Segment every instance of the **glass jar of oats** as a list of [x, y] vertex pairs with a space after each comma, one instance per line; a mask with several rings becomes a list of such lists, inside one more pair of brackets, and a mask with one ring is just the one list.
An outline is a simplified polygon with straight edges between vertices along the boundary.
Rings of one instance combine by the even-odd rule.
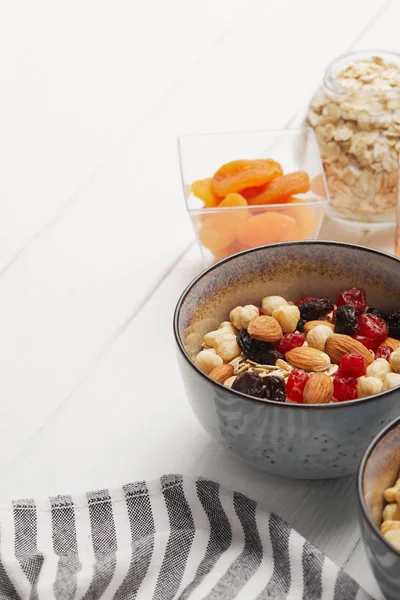
[[397, 198], [398, 159], [400, 147], [400, 55], [386, 52], [371, 51], [348, 54], [335, 59], [326, 69], [323, 86], [315, 93], [309, 106], [306, 123], [315, 129], [331, 199], [330, 214], [334, 219], [357, 222], [361, 225], [383, 225], [394, 221]]

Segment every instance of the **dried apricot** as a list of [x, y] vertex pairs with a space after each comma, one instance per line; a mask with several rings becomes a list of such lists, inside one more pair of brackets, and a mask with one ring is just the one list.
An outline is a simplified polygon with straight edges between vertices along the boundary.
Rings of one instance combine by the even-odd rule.
[[[247, 208], [240, 209], [239, 207], [247, 207], [247, 202], [240, 194], [232, 193], [227, 196], [220, 204], [217, 208], [225, 208], [225, 210], [215, 212], [209, 215], [205, 215], [199, 235], [200, 240], [203, 246], [214, 252], [218, 252], [229, 246], [236, 238], [238, 230], [246, 221], [248, 217], [248, 213]], [[235, 207], [231, 210], [226, 210], [226, 207]]]
[[324, 175], [320, 174], [311, 179], [310, 186], [311, 184], [311, 191], [316, 195], [325, 198], [327, 198], [327, 194], [326, 187], [323, 176]]
[[225, 164], [217, 170], [212, 179], [212, 184], [214, 192], [217, 196], [225, 196], [232, 192], [239, 192], [246, 188], [254, 186], [260, 186], [283, 174], [280, 164], [271, 159], [259, 159], [257, 160], [236, 160]]
[[215, 262], [216, 262], [234, 254], [241, 251], [242, 249], [240, 245], [236, 239], [235, 238], [234, 242], [227, 247], [219, 251], [216, 251], [213, 253], [215, 258]]
[[247, 198], [249, 204], [253, 205], [258, 204], [283, 203], [288, 201], [289, 197], [295, 194], [309, 191], [310, 187], [310, 182], [308, 174], [303, 171], [296, 171], [276, 178], [261, 188], [258, 194], [256, 194], [250, 198]]
[[216, 207], [219, 203], [221, 199], [214, 193], [212, 185], [212, 178], [208, 178], [201, 180], [197, 180], [192, 184], [191, 188], [194, 195], [204, 201], [205, 206], [209, 208]]
[[293, 240], [293, 235], [296, 225], [295, 219], [285, 214], [277, 212], [265, 212], [250, 218], [240, 229], [238, 233], [238, 240], [243, 248], [250, 248], [262, 245]]
[[[317, 219], [315, 211], [311, 208], [307, 206], [293, 206], [284, 213], [295, 219], [296, 225], [293, 234], [293, 240], [301, 240], [311, 238], [315, 236], [317, 225]], [[292, 197], [289, 201], [299, 203], [299, 198]]]

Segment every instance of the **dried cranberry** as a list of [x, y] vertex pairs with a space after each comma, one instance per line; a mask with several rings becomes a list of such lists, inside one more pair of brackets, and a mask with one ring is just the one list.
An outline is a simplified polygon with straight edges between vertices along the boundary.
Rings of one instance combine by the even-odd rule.
[[367, 349], [372, 350], [375, 352], [378, 348], [379, 342], [363, 335], [357, 334], [353, 334], [351, 337], [356, 340], [363, 344]]
[[303, 403], [303, 397], [304, 389], [309, 378], [309, 376], [303, 371], [299, 369], [293, 369], [290, 373], [289, 377], [286, 384], [286, 395], [288, 400], [292, 402], [299, 403]]
[[374, 314], [379, 317], [386, 321], [388, 320], [388, 315], [385, 313], [377, 309], [371, 307], [366, 309], [365, 313], [370, 314], [370, 313]]
[[306, 296], [296, 302], [297, 307], [299, 307], [299, 308], [306, 302], [310, 300], [315, 300], [319, 298], [311, 296], [310, 296]]
[[387, 325], [385, 321], [379, 317], [374, 314], [370, 313], [365, 313], [359, 316], [358, 323], [358, 334], [363, 335], [376, 341], [381, 342], [388, 337], [389, 330]]
[[335, 314], [335, 332], [341, 334], [345, 334], [350, 335], [356, 332], [358, 327], [358, 314], [355, 308], [350, 305], [347, 304], [339, 306], [334, 312]]
[[333, 396], [338, 402], [355, 399], [358, 397], [357, 390], [357, 382], [356, 378], [352, 377], [348, 377], [340, 375], [336, 375], [333, 381], [333, 385], [334, 389]]
[[244, 327], [237, 336], [237, 342], [240, 348], [248, 359], [261, 364], [275, 365], [277, 359], [283, 357], [275, 348], [274, 344], [268, 342], [264, 342], [253, 339]]
[[263, 380], [265, 387], [265, 398], [281, 402], [284, 402], [286, 398], [285, 389], [285, 381], [283, 378], [276, 375], [269, 375], [265, 377], [264, 376]]
[[334, 308], [332, 303], [328, 299], [320, 298], [304, 301], [300, 308], [300, 312], [301, 318], [307, 321], [310, 320], [316, 320], [321, 317], [331, 312]]
[[391, 337], [398, 339], [400, 339], [400, 311], [395, 311], [389, 315], [388, 319], [389, 333]]
[[297, 324], [296, 329], [297, 332], [302, 333], [304, 332], [305, 321], [302, 319], [300, 319]]
[[235, 380], [232, 385], [232, 389], [248, 395], [259, 398], [264, 398], [265, 394], [263, 380], [257, 373], [251, 372], [244, 372], [237, 376]]
[[336, 373], [341, 375], [340, 376], [357, 378], [366, 374], [366, 366], [363, 358], [361, 355], [354, 353], [350, 353], [342, 356], [340, 360], [339, 371]]
[[354, 307], [359, 314], [363, 313], [366, 307], [366, 295], [364, 289], [355, 288], [351, 288], [342, 291], [339, 295], [336, 302], [337, 306], [340, 306], [345, 304], [349, 304]]
[[375, 354], [375, 358], [377, 359], [379, 358], [383, 358], [389, 361], [390, 356], [393, 351], [393, 349], [389, 346], [383, 345], [378, 348]]
[[305, 335], [301, 333], [288, 333], [283, 335], [283, 337], [276, 344], [276, 348], [280, 353], [284, 354], [290, 350], [294, 348], [299, 347], [303, 345], [305, 341]]

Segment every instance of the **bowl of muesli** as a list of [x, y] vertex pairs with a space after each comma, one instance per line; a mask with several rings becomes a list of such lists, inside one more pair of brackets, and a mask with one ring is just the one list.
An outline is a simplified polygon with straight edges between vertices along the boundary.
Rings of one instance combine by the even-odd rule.
[[200, 423], [211, 436], [239, 458], [257, 468], [282, 476], [300, 478], [328, 478], [349, 475], [356, 471], [364, 448], [382, 427], [400, 415], [400, 261], [392, 255], [354, 245], [334, 242], [307, 241], [277, 244], [248, 250], [220, 261], [199, 275], [184, 291], [175, 310], [174, 329], [182, 378], [191, 405]]

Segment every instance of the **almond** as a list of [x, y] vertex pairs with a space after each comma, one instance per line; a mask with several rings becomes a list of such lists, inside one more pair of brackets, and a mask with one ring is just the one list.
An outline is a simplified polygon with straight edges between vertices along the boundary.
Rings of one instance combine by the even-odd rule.
[[315, 320], [313, 321], [309, 321], [305, 323], [304, 328], [304, 333], [307, 334], [310, 330], [319, 325], [325, 325], [334, 331], [335, 328], [333, 324], [328, 322], [328, 321], [319, 320]]
[[308, 371], [323, 371], [330, 366], [330, 358], [326, 353], [314, 348], [306, 346], [294, 348], [285, 354], [285, 358], [293, 365], [298, 368]]
[[399, 340], [389, 337], [388, 337], [381, 343], [379, 347], [386, 346], [388, 346], [394, 351], [398, 348], [400, 344]]
[[333, 391], [333, 382], [327, 374], [323, 373], [315, 373], [310, 376], [304, 390], [304, 403], [309, 404], [323, 404], [331, 402]]
[[275, 342], [281, 339], [283, 335], [282, 329], [277, 320], [270, 316], [259, 316], [251, 321], [248, 327], [248, 332], [251, 337], [259, 341], [268, 342]]
[[220, 383], [224, 383], [227, 379], [233, 375], [234, 369], [232, 365], [228, 364], [224, 364], [215, 368], [209, 373], [209, 377], [215, 381]]
[[364, 359], [366, 366], [370, 365], [374, 360], [374, 356], [363, 344], [347, 335], [339, 334], [332, 334], [327, 340], [325, 346], [325, 351], [329, 356], [333, 363], [339, 364], [341, 358], [344, 354], [353, 353], [360, 354]]

